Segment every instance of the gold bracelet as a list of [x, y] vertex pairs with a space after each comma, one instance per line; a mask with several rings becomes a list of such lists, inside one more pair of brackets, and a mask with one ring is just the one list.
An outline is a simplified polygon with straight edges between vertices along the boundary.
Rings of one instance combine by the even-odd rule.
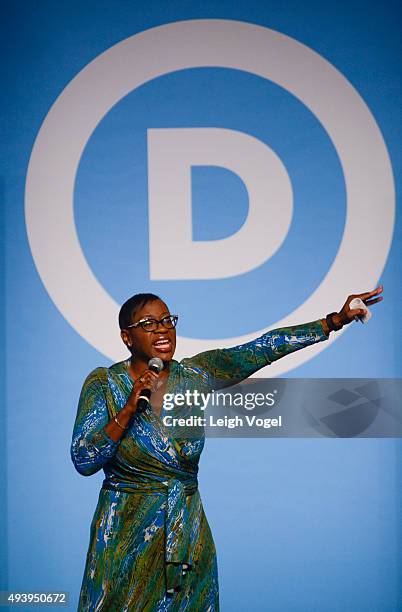
[[117, 418], [117, 415], [116, 417], [115, 415], [114, 420], [119, 427], [123, 430], [126, 430], [127, 428], [128, 427], [123, 427], [119, 422]]

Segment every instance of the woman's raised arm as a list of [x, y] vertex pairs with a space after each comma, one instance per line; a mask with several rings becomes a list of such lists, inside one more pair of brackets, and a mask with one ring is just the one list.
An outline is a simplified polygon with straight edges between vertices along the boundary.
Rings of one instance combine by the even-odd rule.
[[340, 311], [332, 313], [325, 318], [307, 323], [271, 330], [259, 337], [245, 344], [225, 349], [210, 350], [199, 354], [191, 358], [182, 360], [181, 364], [185, 367], [193, 370], [195, 378], [203, 388], [215, 389], [235, 384], [248, 377], [260, 369], [289, 354], [316, 343], [327, 340], [330, 332], [338, 330], [358, 317], [363, 315], [365, 311], [361, 309], [350, 309], [350, 303], [355, 298], [360, 298], [367, 307], [382, 300], [382, 297], [376, 297], [384, 290], [380, 285], [374, 291], [350, 295], [346, 300]]
[[187, 369], [193, 369], [195, 379], [199, 379], [200, 388], [216, 389], [235, 384], [248, 377], [260, 369], [288, 354], [321, 341], [327, 340], [328, 336], [323, 327], [323, 320], [319, 320], [308, 323], [270, 330], [261, 336], [247, 343], [229, 348], [209, 350], [188, 359], [183, 359], [180, 364]]

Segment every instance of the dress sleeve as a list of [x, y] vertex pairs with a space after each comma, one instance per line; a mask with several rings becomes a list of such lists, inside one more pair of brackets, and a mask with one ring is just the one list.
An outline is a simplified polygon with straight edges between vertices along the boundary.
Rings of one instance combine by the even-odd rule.
[[238, 383], [265, 366], [291, 353], [321, 341], [327, 340], [328, 336], [324, 332], [321, 319], [303, 324], [271, 330], [256, 339], [245, 344], [225, 349], [219, 349], [203, 352], [189, 359], [184, 359], [181, 363], [184, 367], [189, 368], [193, 371], [195, 377], [199, 379], [200, 385], [215, 389]]
[[87, 476], [97, 473], [115, 454], [119, 443], [112, 440], [103, 429], [109, 421], [106, 399], [100, 377], [103, 369], [98, 367], [86, 379], [81, 391], [71, 444], [71, 457], [75, 467], [80, 474]]

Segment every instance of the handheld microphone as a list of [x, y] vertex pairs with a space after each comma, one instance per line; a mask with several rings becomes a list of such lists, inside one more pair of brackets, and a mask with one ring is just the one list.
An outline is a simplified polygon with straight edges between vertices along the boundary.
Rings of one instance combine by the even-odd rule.
[[[137, 412], [141, 413], [144, 411], [150, 402], [151, 393], [151, 389], [143, 389], [138, 399], [137, 404]], [[148, 365], [148, 369], [158, 374], [163, 370], [164, 366], [162, 359], [155, 357], [149, 360]]]

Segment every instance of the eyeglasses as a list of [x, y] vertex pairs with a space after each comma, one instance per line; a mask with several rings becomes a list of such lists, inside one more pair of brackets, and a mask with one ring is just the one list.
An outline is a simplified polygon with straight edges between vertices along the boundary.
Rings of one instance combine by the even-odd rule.
[[160, 324], [167, 329], [172, 329], [176, 327], [178, 319], [178, 315], [169, 315], [164, 317], [160, 320], [152, 319], [143, 319], [137, 322], [127, 326], [127, 329], [131, 328], [135, 328], [139, 326], [146, 332], [153, 332], [157, 330]]

